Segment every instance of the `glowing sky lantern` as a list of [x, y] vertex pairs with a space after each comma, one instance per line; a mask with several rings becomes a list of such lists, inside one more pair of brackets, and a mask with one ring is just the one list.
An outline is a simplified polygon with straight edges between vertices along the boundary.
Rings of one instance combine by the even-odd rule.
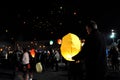
[[36, 70], [39, 74], [40, 73], [44, 70], [43, 69], [41, 62], [37, 62], [39, 63], [36, 63]]
[[72, 33], [68, 33], [67, 35], [63, 36], [62, 41], [61, 48], [60, 46], [61, 54], [66, 60], [71, 61], [75, 61], [71, 58], [74, 56], [78, 54], [81, 50], [82, 45], [81, 41], [78, 36]]
[[58, 39], [57, 42], [59, 44], [61, 44], [61, 39]]
[[35, 49], [31, 49], [30, 52], [31, 55], [34, 59], [35, 55]]

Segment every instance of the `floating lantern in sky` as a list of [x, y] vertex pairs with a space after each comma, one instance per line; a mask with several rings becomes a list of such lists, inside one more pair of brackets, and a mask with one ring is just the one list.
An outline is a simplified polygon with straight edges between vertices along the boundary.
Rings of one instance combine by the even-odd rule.
[[71, 58], [74, 56], [78, 54], [81, 50], [82, 45], [81, 41], [78, 36], [72, 33], [68, 33], [67, 35], [63, 36], [62, 41], [61, 48], [60, 46], [61, 54], [63, 57], [64, 58], [69, 61], [75, 61]]

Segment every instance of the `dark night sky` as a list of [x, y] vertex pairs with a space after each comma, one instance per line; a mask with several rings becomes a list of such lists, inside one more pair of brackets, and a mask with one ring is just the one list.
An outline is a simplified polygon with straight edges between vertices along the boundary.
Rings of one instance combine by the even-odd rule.
[[[111, 29], [115, 29], [119, 37], [120, 31], [119, 33], [120, 27], [120, 16], [119, 7], [116, 3], [118, 2], [109, 2], [102, 0], [95, 0], [97, 1], [89, 0], [42, 0], [41, 1], [37, 2], [26, 3], [22, 4], [17, 3], [9, 6], [3, 7], [0, 8], [0, 29], [1, 29], [0, 33], [1, 33], [0, 38], [3, 39], [8, 40], [9, 37], [9, 39], [22, 40], [31, 40], [35, 38], [39, 40], [44, 39], [54, 39], [61, 38], [61, 37], [69, 32], [72, 32], [76, 34], [81, 37], [83, 37], [85, 33], [84, 31], [85, 31], [83, 26], [82, 23], [89, 18], [95, 20], [98, 24], [98, 26], [100, 30], [101, 31], [107, 35], [109, 34]], [[8, 30], [8, 32], [5, 31]]]

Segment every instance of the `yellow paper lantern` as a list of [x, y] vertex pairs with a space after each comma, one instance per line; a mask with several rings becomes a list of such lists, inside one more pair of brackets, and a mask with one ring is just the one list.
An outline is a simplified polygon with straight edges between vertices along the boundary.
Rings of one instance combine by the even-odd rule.
[[36, 70], [39, 74], [40, 73], [44, 70], [43, 69], [41, 62], [37, 62], [39, 63], [36, 63]]
[[75, 61], [71, 58], [74, 56], [78, 54], [81, 50], [81, 45], [82, 47], [81, 41], [78, 36], [72, 33], [68, 33], [67, 35], [63, 36], [62, 41], [61, 48], [60, 46], [61, 54], [63, 57], [64, 58], [69, 61]]

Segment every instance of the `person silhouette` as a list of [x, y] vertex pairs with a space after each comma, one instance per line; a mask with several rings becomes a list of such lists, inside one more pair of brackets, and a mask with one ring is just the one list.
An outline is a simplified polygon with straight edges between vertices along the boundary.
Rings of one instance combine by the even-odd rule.
[[80, 53], [74, 57], [73, 58], [73, 59], [78, 58], [76, 59], [80, 59], [80, 61], [84, 60], [86, 73], [86, 80], [103, 80], [105, 79], [106, 67], [107, 67], [106, 60], [106, 45], [105, 40], [103, 35], [98, 29], [96, 22], [92, 20], [89, 20], [89, 22], [88, 20], [86, 24], [85, 22], [85, 27], [88, 35], [87, 36], [85, 40], [85, 43]]
[[119, 71], [119, 65], [118, 54], [119, 54], [116, 46], [112, 46], [109, 52], [109, 58], [111, 58], [112, 67], [113, 71]]

